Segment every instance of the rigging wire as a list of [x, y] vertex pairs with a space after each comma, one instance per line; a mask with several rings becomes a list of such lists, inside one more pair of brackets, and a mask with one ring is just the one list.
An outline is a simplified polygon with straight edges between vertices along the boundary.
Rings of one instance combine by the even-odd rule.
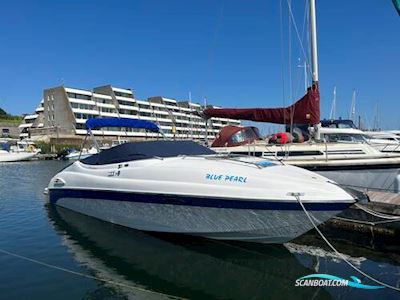
[[[285, 105], [286, 93], [285, 94], [286, 86], [285, 80], [284, 63], [284, 47], [283, 28], [284, 24], [283, 19], [283, 12], [282, 1], [284, 0], [280, 0], [280, 38], [281, 48], [281, 71], [282, 89], [282, 93], [283, 107], [287, 106]], [[285, 124], [285, 119], [283, 115], [283, 124]]]
[[207, 86], [209, 82], [208, 81], [211, 76], [210, 75], [212, 72], [213, 67], [215, 58], [215, 52], [217, 45], [217, 43], [222, 25], [224, 17], [225, 5], [225, 1], [221, 0], [220, 6], [220, 10], [218, 15], [216, 23], [213, 37], [208, 47], [207, 60], [205, 68], [204, 78], [201, 90], [202, 97], [205, 98], [206, 96], [206, 86]]
[[287, 0], [288, 6], [289, 7], [288, 14], [289, 14], [288, 17], [288, 66], [289, 86], [289, 102], [293, 102], [293, 93], [292, 74], [292, 20], [290, 17], [290, 12], [291, 0]]
[[[301, 39], [303, 42], [305, 38], [304, 38], [306, 30], [307, 23], [308, 17], [308, 8], [307, 1], [305, 1], [304, 9], [304, 13], [301, 37]], [[299, 95], [300, 93], [301, 82], [300, 79], [303, 75], [304, 70], [303, 72], [299, 72], [299, 74], [297, 82], [297, 87], [295, 91], [295, 95]], [[307, 63], [304, 59], [305, 67], [307, 69]], [[301, 62], [300, 57], [299, 59], [299, 63]], [[299, 57], [301, 56], [301, 53], [299, 53]], [[307, 78], [304, 78], [304, 80], [305, 82]], [[306, 86], [307, 87], [308, 85], [308, 81]], [[308, 71], [306, 70], [305, 70], [306, 73]], [[308, 57], [309, 59], [309, 56]]]
[[292, 20], [293, 26], [295, 30], [303, 55], [310, 72], [311, 72], [311, 67], [309, 63], [307, 55], [300, 35], [298, 29], [296, 21], [294, 17], [291, 4], [291, 0], [287, 0], [288, 7], [290, 19]]
[[[292, 26], [294, 27], [300, 46], [302, 55], [304, 56], [304, 60], [309, 73], [311, 72], [311, 67], [309, 63], [309, 56], [310, 52], [306, 53], [305, 48], [303, 44], [304, 35], [307, 31], [305, 30], [306, 26], [309, 22], [308, 17], [307, 0], [305, 0], [304, 15], [303, 22], [303, 26], [301, 35], [300, 35], [296, 21], [293, 14], [292, 7], [292, 0], [286, 0], [288, 7], [288, 53], [288, 73], [289, 103], [294, 104], [295, 102], [294, 95], [294, 91], [292, 71]], [[283, 32], [284, 26], [283, 7], [282, 0], [280, 2], [280, 20], [281, 64], [282, 95], [283, 103], [283, 107], [286, 107], [286, 88], [285, 71], [284, 36]], [[293, 106], [289, 116], [290, 133], [293, 134], [293, 131], [295, 107]], [[298, 80], [296, 91], [296, 96], [299, 90], [300, 84], [299, 85], [300, 80]], [[285, 114], [283, 117], [283, 124], [286, 125]]]
[[[293, 105], [295, 102], [295, 100], [293, 97], [294, 93], [292, 81], [292, 64], [291, 60], [292, 48], [292, 37], [291, 30], [292, 24], [295, 29], [302, 51], [303, 51], [304, 59], [306, 66], [310, 67], [306, 55], [302, 41], [302, 37], [304, 35], [307, 7], [307, 2], [305, 2], [303, 25], [302, 35], [301, 37], [299, 33], [296, 21], [293, 14], [292, 9], [292, 4], [291, 0], [287, 0], [289, 19], [288, 21], [289, 25], [288, 32], [289, 38], [288, 36], [289, 58], [289, 68], [290, 96], [290, 100]], [[292, 106], [292, 110], [290, 112], [290, 133], [293, 137], [294, 116], [295, 110], [295, 106]], [[298, 82], [298, 86], [296, 90], [297, 91], [299, 90], [299, 85], [300, 79]]]

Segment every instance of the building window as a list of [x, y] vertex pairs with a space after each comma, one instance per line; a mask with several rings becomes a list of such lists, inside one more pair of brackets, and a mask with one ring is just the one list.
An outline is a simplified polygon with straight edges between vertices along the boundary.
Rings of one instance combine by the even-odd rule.
[[120, 92], [114, 91], [115, 96], [125, 97], [128, 98], [132, 98], [132, 95], [127, 93]]
[[87, 100], [92, 100], [92, 97], [88, 95], [86, 95], [74, 93], [67, 92], [67, 96], [70, 98], [80, 99]]
[[118, 103], [122, 105], [133, 106], [135, 106], [130, 102], [128, 101], [118, 100]]

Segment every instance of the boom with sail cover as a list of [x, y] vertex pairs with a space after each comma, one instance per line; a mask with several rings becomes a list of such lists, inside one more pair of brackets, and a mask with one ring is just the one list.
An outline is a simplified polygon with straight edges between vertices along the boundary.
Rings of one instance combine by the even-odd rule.
[[312, 87], [308, 88], [307, 93], [299, 100], [290, 106], [283, 108], [241, 108], [237, 109], [233, 108], [218, 109], [212, 108], [204, 109], [203, 114], [208, 118], [215, 117], [236, 119], [253, 121], [258, 122], [265, 122], [279, 124], [291, 124], [289, 123], [314, 125], [320, 123], [320, 97], [317, 84]]

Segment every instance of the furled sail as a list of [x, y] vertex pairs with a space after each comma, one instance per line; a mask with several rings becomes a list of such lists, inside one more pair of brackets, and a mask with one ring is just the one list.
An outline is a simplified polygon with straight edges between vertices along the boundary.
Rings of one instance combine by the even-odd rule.
[[208, 118], [215, 117], [248, 120], [258, 122], [264, 122], [280, 124], [289, 124], [292, 122], [296, 124], [307, 124], [312, 125], [320, 123], [320, 97], [317, 85], [309, 88], [306, 94], [299, 100], [290, 106], [283, 108], [241, 108], [237, 109], [233, 108], [218, 109], [212, 108], [204, 109], [203, 114]]

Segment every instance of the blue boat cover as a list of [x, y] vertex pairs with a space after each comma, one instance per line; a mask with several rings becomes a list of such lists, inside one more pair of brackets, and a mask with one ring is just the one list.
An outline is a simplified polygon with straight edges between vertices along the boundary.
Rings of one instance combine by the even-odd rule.
[[85, 125], [87, 129], [95, 129], [105, 127], [118, 127], [139, 128], [146, 129], [153, 132], [159, 132], [159, 127], [155, 124], [149, 121], [136, 119], [120, 118], [91, 118], [86, 121]]
[[166, 141], [152, 141], [132, 142], [126, 143], [104, 150], [97, 154], [95, 154], [86, 158], [81, 161], [85, 164], [92, 165], [100, 165], [126, 162], [130, 161], [148, 159], [156, 157], [164, 158], [182, 155], [194, 156], [199, 155], [210, 155], [215, 154], [215, 152], [192, 141]]

